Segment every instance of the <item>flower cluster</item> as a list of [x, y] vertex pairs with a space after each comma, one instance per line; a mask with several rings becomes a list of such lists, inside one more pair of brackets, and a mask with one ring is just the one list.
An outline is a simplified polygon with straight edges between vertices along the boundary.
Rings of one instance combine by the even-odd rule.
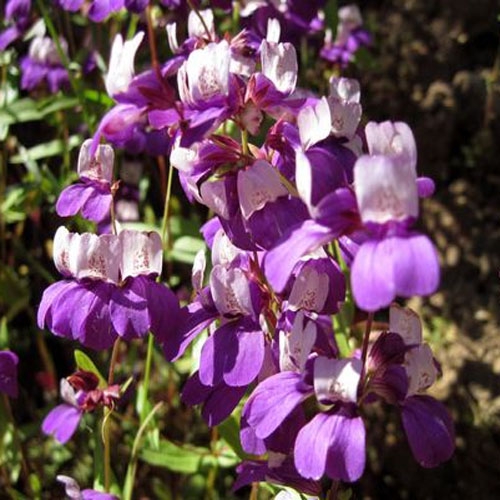
[[[299, 60], [293, 43], [301, 30], [322, 31], [321, 0], [307, 6], [291, 2], [247, 2], [241, 13], [246, 27], [234, 35], [218, 35], [212, 10], [191, 11], [187, 21], [187, 39], [178, 41], [176, 22], [168, 23], [166, 37], [174, 57], [136, 75], [133, 62], [144, 38], [143, 31], [126, 41], [118, 34], [114, 40], [104, 86], [115, 104], [102, 118], [93, 137], [82, 145], [78, 162], [79, 182], [63, 190], [55, 208], [60, 216], [81, 215], [100, 224], [111, 220], [111, 234], [76, 234], [59, 227], [54, 239], [54, 262], [63, 279], [48, 287], [38, 310], [38, 326], [97, 350], [108, 348], [119, 338], [130, 340], [153, 332], [169, 362], [179, 359], [195, 339], [201, 347], [199, 364], [182, 391], [182, 400], [189, 405], [202, 405], [202, 415], [211, 427], [224, 421], [250, 392], [241, 415], [241, 441], [245, 451], [262, 459], [242, 463], [235, 487], [268, 479], [317, 496], [324, 474], [335, 480], [355, 481], [364, 473], [366, 450], [365, 407], [381, 401], [400, 408], [403, 426], [416, 460], [425, 467], [433, 467], [450, 458], [454, 448], [453, 424], [443, 405], [424, 393], [435, 380], [440, 369], [423, 337], [419, 317], [411, 311], [392, 305], [396, 298], [431, 295], [439, 285], [439, 259], [430, 239], [413, 228], [419, 213], [419, 198], [430, 196], [435, 188], [431, 179], [418, 177], [416, 144], [410, 127], [402, 122], [362, 123], [361, 88], [355, 79], [332, 76], [327, 96], [299, 87]], [[181, 308], [174, 293], [156, 280], [162, 273], [163, 249], [159, 234], [118, 228], [114, 216], [113, 149], [102, 140], [133, 154], [168, 155], [188, 200], [202, 204], [214, 215], [201, 230], [211, 253], [210, 267], [203, 251], [197, 255], [192, 275], [193, 300]], [[117, 387], [100, 388], [92, 374], [78, 372], [61, 383], [64, 402], [47, 416], [42, 429], [64, 443], [71, 437], [83, 413], [99, 406], [112, 406], [120, 394]], [[336, 39], [327, 38], [321, 54], [339, 69], [348, 64], [359, 47], [371, 43], [357, 7], [340, 8]], [[336, 340], [350, 332], [344, 309], [356, 305], [368, 318], [361, 349], [345, 349]], [[125, 7], [142, 10], [148, 2], [90, 2], [89, 16], [96, 22]], [[391, 305], [390, 324], [385, 332], [371, 333], [373, 314]], [[82, 9], [83, 1], [59, 1], [68, 10]], [[213, 2], [228, 11], [230, 2]]]

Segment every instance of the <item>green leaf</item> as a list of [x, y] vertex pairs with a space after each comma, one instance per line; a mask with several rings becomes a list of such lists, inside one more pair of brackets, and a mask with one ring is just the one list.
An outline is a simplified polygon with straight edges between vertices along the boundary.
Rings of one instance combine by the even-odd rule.
[[21, 471], [21, 463], [22, 457], [15, 434], [15, 428], [3, 398], [0, 398], [0, 467], [4, 468], [9, 476], [9, 481], [13, 484], [17, 482]]
[[78, 369], [80, 370], [87, 371], [93, 373], [98, 377], [99, 381], [98, 388], [104, 388], [108, 385], [106, 380], [101, 374], [97, 368], [92, 360], [83, 352], [79, 350], [75, 350], [74, 355], [75, 361]]
[[172, 250], [169, 255], [170, 258], [176, 261], [185, 263], [189, 264], [193, 264], [196, 255], [198, 251], [205, 248], [205, 242], [201, 238], [197, 238], [190, 236], [182, 236], [174, 242]]
[[209, 449], [203, 448], [191, 448], [181, 447], [167, 440], [160, 440], [159, 450], [147, 449], [142, 449], [139, 454], [140, 459], [152, 465], [166, 468], [172, 471], [187, 474], [192, 474], [198, 471], [202, 462], [202, 458], [212, 455]]
[[21, 153], [14, 156], [8, 161], [13, 164], [23, 164], [29, 161], [34, 161], [63, 154], [66, 149], [70, 151], [74, 148], [81, 145], [83, 141], [82, 137], [78, 135], [72, 135], [67, 142], [59, 139], [47, 142], [22, 151]]
[[217, 427], [219, 433], [240, 459], [244, 460], [249, 458], [249, 456], [243, 449], [241, 445], [240, 438], [240, 432], [239, 425], [235, 416], [233, 414], [229, 417]]

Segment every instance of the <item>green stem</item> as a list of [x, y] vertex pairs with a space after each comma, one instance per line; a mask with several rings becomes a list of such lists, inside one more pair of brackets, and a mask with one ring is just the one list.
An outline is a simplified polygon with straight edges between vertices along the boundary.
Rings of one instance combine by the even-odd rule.
[[71, 86], [81, 105], [85, 123], [86, 123], [91, 133], [91, 125], [88, 113], [86, 107], [86, 101], [80, 86], [71, 71], [70, 66], [70, 60], [64, 51], [60, 42], [59, 35], [45, 6], [43, 0], [37, 0], [37, 4], [43, 17], [45, 24], [56, 47], [59, 57], [67, 72]]
[[141, 394], [141, 398], [139, 407], [140, 409], [140, 421], [143, 423], [147, 415], [147, 404], [148, 397], [152, 360], [154, 348], [154, 337], [150, 332], [148, 335], [148, 341], [145, 368], [143, 384], [143, 388]]
[[127, 470], [123, 494], [124, 500], [131, 500], [137, 467], [139, 446], [143, 435], [149, 424], [154, 416], [164, 403], [159, 401], [147, 416], [139, 429], [134, 441], [129, 464]]
[[161, 236], [163, 244], [163, 248], [168, 252], [171, 246], [171, 240], [169, 219], [170, 213], [170, 201], [172, 188], [173, 176], [174, 167], [170, 164], [168, 173], [167, 186], [165, 196], [164, 210], [163, 214], [161, 232]]

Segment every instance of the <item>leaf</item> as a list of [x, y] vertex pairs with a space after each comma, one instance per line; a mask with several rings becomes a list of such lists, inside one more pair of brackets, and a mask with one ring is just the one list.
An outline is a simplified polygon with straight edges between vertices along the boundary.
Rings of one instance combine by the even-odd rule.
[[4, 399], [0, 397], [0, 467], [4, 468], [9, 476], [9, 481], [13, 484], [17, 483], [21, 470], [21, 461], [22, 457], [18, 442], [16, 438], [14, 424], [11, 419], [7, 408]]
[[192, 474], [198, 471], [201, 465], [203, 457], [211, 456], [211, 452], [206, 448], [191, 448], [181, 447], [169, 441], [163, 439], [160, 442], [158, 450], [143, 448], [139, 454], [140, 459], [152, 465], [166, 468], [172, 471], [187, 474]]
[[75, 361], [78, 369], [80, 370], [87, 371], [93, 373], [98, 377], [99, 381], [98, 388], [104, 388], [108, 385], [106, 380], [101, 374], [97, 368], [92, 360], [83, 352], [79, 350], [75, 350], [74, 355]]
[[217, 427], [218, 431], [221, 436], [231, 448], [237, 456], [243, 460], [248, 459], [249, 455], [244, 451], [241, 445], [240, 438], [240, 432], [239, 425], [235, 416], [233, 414], [229, 417]]
[[71, 151], [72, 149], [81, 145], [83, 141], [82, 137], [78, 135], [72, 135], [67, 142], [59, 139], [51, 141], [27, 149], [9, 159], [10, 163], [15, 164], [23, 164], [28, 162], [26, 161], [34, 161], [55, 156], [62, 155], [65, 150]]
[[199, 250], [206, 247], [203, 239], [190, 236], [182, 236], [174, 242], [172, 250], [169, 254], [170, 258], [176, 261], [185, 263], [189, 264], [193, 264], [196, 255]]

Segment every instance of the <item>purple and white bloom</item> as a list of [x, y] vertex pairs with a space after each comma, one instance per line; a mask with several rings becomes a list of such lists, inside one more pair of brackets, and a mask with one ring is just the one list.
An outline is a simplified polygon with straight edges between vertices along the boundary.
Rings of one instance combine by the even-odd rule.
[[[126, 0], [91, 0], [91, 4], [88, 13], [88, 17], [95, 22], [100, 22], [105, 20], [111, 14], [119, 11], [124, 7]], [[80, 9], [84, 2], [84, 0], [57, 0], [62, 8], [69, 11], [74, 12]]]
[[41, 329], [45, 325], [56, 335], [74, 339], [89, 347], [96, 349], [108, 348], [118, 336], [128, 340], [145, 336], [150, 330], [161, 344], [165, 342], [176, 327], [179, 320], [179, 309], [178, 300], [170, 289], [154, 280], [162, 271], [162, 244], [158, 234], [126, 230], [117, 235], [107, 234], [102, 235], [69, 233], [63, 226], [56, 233], [54, 241], [54, 260], [57, 268], [66, 279], [55, 283], [45, 290], [38, 312], [38, 323]]
[[351, 276], [354, 299], [363, 310], [374, 311], [389, 305], [396, 296], [410, 297], [414, 295], [428, 295], [435, 291], [439, 282], [439, 265], [437, 253], [430, 240], [425, 236], [410, 230], [418, 215], [418, 194], [416, 170], [416, 150], [413, 135], [407, 125], [403, 123], [391, 124], [387, 122], [379, 125], [372, 122], [367, 126], [367, 139], [370, 155], [363, 155], [357, 160], [354, 170], [354, 185], [361, 219], [369, 233], [369, 239], [360, 246], [353, 263]]
[[332, 35], [331, 30], [327, 30], [325, 38], [325, 42], [320, 54], [323, 58], [344, 68], [349, 64], [357, 50], [361, 47], [370, 45], [371, 39], [369, 32], [362, 28], [363, 21], [359, 9], [356, 5], [351, 4], [340, 8], [338, 12], [339, 21], [335, 40], [332, 40]]
[[30, 24], [31, 0], [8, 0], [5, 5], [4, 18], [10, 26], [0, 33], [0, 50], [4, 50], [12, 43], [21, 37], [27, 30]]
[[111, 494], [102, 492], [92, 489], [86, 489], [82, 490], [78, 484], [75, 479], [65, 475], [56, 475], [56, 480], [63, 484], [65, 488], [65, 493], [69, 500], [119, 500], [116, 496]]
[[117, 385], [112, 385], [104, 388], [99, 386], [99, 381], [97, 377], [94, 373], [85, 371], [78, 371], [68, 377], [60, 380], [60, 393], [64, 403], [51, 410], [42, 423], [42, 431], [47, 435], [53, 435], [56, 440], [63, 444], [70, 440], [77, 428], [85, 412], [91, 412], [100, 407], [113, 407], [121, 396], [120, 387]]
[[[39, 35], [33, 38], [30, 45], [28, 55], [21, 59], [20, 64], [22, 73], [21, 82], [21, 88], [27, 90], [32, 90], [38, 86], [42, 81], [46, 81], [50, 92], [55, 93], [69, 83], [69, 78], [67, 72], [60, 59], [55, 42], [49, 37]], [[64, 52], [67, 53], [67, 44], [64, 39], [60, 39], [60, 44]]]
[[80, 182], [64, 189], [57, 200], [56, 209], [58, 215], [65, 217], [74, 215], [79, 212], [88, 219], [96, 222], [100, 222], [110, 217], [110, 209], [113, 197], [111, 187], [113, 173], [114, 151], [110, 145], [99, 145], [94, 155], [91, 152], [93, 140], [88, 138], [81, 146], [78, 161], [78, 171]]
[[2, 350], [0, 353], [0, 391], [10, 397], [15, 398], [18, 396], [18, 372], [17, 368], [18, 364], [18, 357], [14, 352], [7, 350]]
[[105, 86], [109, 96], [114, 97], [118, 94], [127, 91], [134, 76], [134, 60], [136, 52], [144, 37], [144, 32], [139, 32], [130, 40], [124, 42], [121, 34], [116, 35], [112, 45], [110, 58], [109, 62], [108, 71], [105, 77]]

